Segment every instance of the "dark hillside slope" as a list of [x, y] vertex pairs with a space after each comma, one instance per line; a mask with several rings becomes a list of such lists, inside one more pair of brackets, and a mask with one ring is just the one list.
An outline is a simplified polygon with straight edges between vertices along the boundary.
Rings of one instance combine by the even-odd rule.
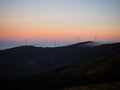
[[[91, 46], [81, 43], [80, 44], [76, 44], [64, 47], [50, 48], [38, 48], [31, 46], [26, 46], [18, 47], [7, 50], [0, 51], [0, 85], [7, 89], [24, 90], [54, 90], [63, 88], [80, 86], [87, 85], [99, 84], [108, 83], [119, 81], [120, 81], [120, 43], [108, 44], [97, 46]], [[46, 71], [48, 70], [48, 72], [41, 72], [43, 71], [47, 70]]]
[[109, 83], [95, 84], [91, 85], [87, 85], [76, 87], [72, 87], [60, 89], [56, 89], [59, 90], [120, 90], [120, 82], [111, 82]]
[[5, 50], [1, 50], [0, 53], [0, 75], [4, 77], [5, 76], [10, 76], [14, 77], [20, 75], [24, 76], [28, 75], [39, 74], [39, 73], [48, 71], [53, 70], [57, 68], [65, 67], [70, 66], [81, 65], [89, 62], [95, 59], [104, 57], [105, 56], [109, 56], [115, 54], [120, 53], [120, 43], [108, 44], [96, 46], [91, 46], [87, 44], [93, 44], [95, 43], [90, 41], [88, 42], [84, 42], [67, 46], [62, 47], [50, 48], [45, 48], [29, 46], [23, 46], [10, 49]]
[[[80, 66], [75, 66], [65, 69], [58, 71], [60, 70], [52, 71], [54, 72], [45, 73], [35, 76], [23, 78], [23, 77], [18, 78], [14, 79], [6, 80], [4, 85], [3, 81], [1, 85], [9, 86], [9, 88], [17, 88], [17, 90], [21, 89], [24, 90], [54, 90], [63, 88], [74, 87], [81, 87], [82, 89], [87, 87], [83, 87], [86, 86], [94, 88], [96, 87], [97, 89], [100, 88], [108, 88], [113, 86], [109, 86], [109, 83], [115, 82], [116, 84], [120, 85], [119, 80], [120, 82], [120, 54], [116, 54], [114, 55], [105, 57], [100, 59], [94, 60], [87, 64]], [[101, 87], [98, 85], [105, 85], [103, 84], [107, 85]], [[8, 88], [7, 86], [6, 88]], [[115, 85], [114, 86], [115, 88]]]
[[[68, 78], [70, 79], [66, 82], [68, 83], [72, 81], [73, 80], [74, 82], [74, 83], [78, 83], [76, 82], [79, 81], [82, 83], [87, 84], [96, 83], [103, 82], [107, 82], [118, 81], [116, 80], [120, 81], [120, 54], [116, 54], [116, 55], [104, 57], [104, 58], [92, 61], [92, 62], [81, 66], [73, 67], [66, 69], [58, 73], [60, 74], [57, 74], [61, 77], [62, 77], [67, 80]], [[78, 80], [77, 81], [75, 81], [74, 80]]]

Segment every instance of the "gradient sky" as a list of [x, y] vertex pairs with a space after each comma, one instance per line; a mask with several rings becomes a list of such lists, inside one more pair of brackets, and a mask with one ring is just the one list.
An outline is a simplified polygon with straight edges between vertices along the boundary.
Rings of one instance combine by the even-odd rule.
[[41, 40], [45, 41], [54, 40], [74, 40], [79, 36], [81, 41], [82, 40], [93, 40], [95, 36], [98, 36], [98, 40], [103, 41], [119, 41], [120, 39], [120, 0], [0, 0], [0, 40], [25, 40], [23, 39], [28, 38], [31, 40]]

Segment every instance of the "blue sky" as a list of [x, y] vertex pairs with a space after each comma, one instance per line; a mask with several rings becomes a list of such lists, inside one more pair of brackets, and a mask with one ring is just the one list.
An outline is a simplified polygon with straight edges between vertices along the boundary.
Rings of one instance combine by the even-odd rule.
[[108, 20], [107, 24], [112, 23], [113, 25], [113, 21], [115, 24], [120, 21], [118, 21], [120, 14], [120, 0], [0, 0], [0, 12], [1, 10], [4, 15], [4, 13], [10, 15], [11, 15], [16, 17], [20, 15], [24, 17], [26, 14], [26, 18], [29, 13], [30, 17], [39, 17], [48, 19], [52, 18], [53, 19], [57, 19], [59, 22], [62, 18], [65, 19], [65, 17], [67, 22], [68, 18], [70, 21], [70, 19], [76, 22], [75, 24], [77, 24], [77, 22], [80, 26], [79, 22], [81, 21], [89, 24], [93, 23], [93, 25], [98, 23], [96, 22], [100, 21], [101, 23], [99, 24], [105, 23], [101, 21], [103, 21]]

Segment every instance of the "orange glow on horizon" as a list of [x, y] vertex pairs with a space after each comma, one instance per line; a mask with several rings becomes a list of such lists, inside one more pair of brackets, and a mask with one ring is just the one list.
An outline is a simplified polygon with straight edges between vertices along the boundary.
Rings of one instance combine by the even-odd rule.
[[120, 40], [120, 34], [119, 36], [120, 31], [119, 31], [120, 29], [118, 28], [117, 27], [115, 31], [114, 29], [116, 28], [104, 28], [106, 27], [102, 28], [92, 28], [94, 27], [90, 28], [91, 27], [87, 28], [83, 27], [77, 28], [79, 27], [75, 28], [55, 28], [57, 27], [51, 28], [42, 28], [36, 27], [38, 28], [30, 27], [18, 27], [8, 28], [4, 27], [6, 28], [2, 28], [0, 32], [1, 32], [0, 35], [0, 40], [22, 40], [26, 38], [29, 38], [31, 40], [45, 40], [43, 41], [52, 40], [76, 40], [76, 37], [79, 36], [81, 40], [93, 40], [95, 35], [99, 36], [98, 37], [98, 40], [104, 40], [102, 41], [109, 40], [107, 41], [114, 40]]

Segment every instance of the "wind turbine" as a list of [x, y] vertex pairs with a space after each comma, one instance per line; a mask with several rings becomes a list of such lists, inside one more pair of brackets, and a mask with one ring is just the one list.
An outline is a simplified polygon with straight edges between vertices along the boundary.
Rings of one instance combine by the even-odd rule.
[[77, 39], [77, 43], [79, 43], [80, 39], [78, 35]]
[[25, 39], [25, 46], [27, 46], [28, 40], [29, 39]]
[[98, 37], [96, 35], [94, 39], [95, 39], [95, 43], [97, 41]]
[[56, 43], [58, 42], [54, 41], [54, 47], [56, 47]]

